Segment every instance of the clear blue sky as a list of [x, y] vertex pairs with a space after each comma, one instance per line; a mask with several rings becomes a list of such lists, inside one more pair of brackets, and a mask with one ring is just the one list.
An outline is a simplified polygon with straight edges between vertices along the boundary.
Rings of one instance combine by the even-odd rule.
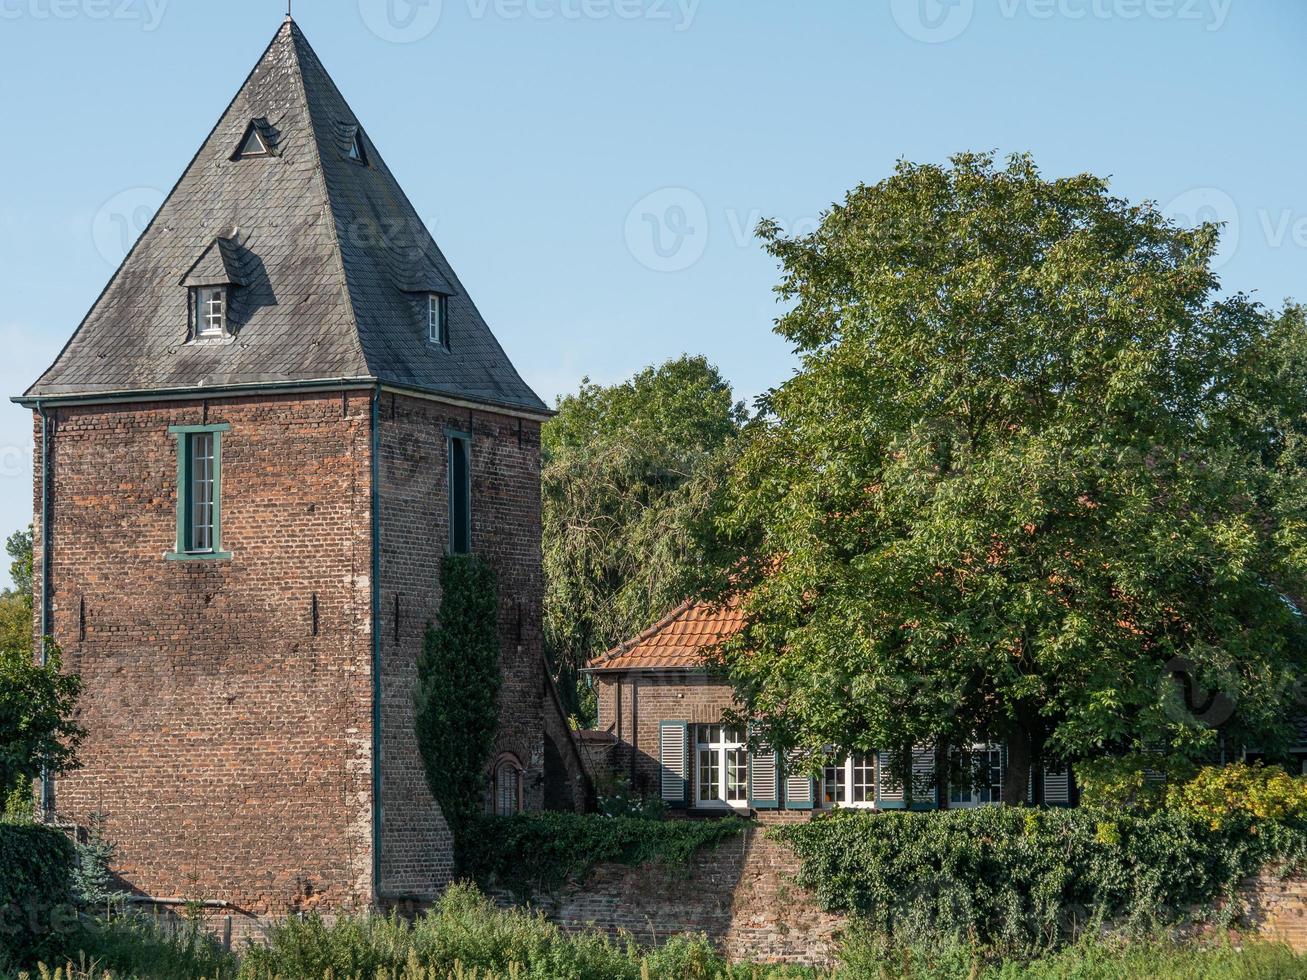
[[[549, 401], [588, 376], [607, 383], [682, 351], [708, 354], [747, 399], [781, 381], [792, 368], [790, 352], [771, 332], [777, 270], [749, 234], [764, 214], [801, 230], [853, 185], [886, 177], [898, 157], [937, 162], [962, 149], [1030, 150], [1049, 175], [1088, 171], [1111, 176], [1117, 193], [1167, 204], [1178, 217], [1217, 216], [1238, 225], [1222, 271], [1228, 289], [1255, 290], [1269, 304], [1307, 295], [1307, 135], [1302, 52], [1307, 48], [1307, 5], [1300, 0], [442, 0], [295, 0], [298, 20], [524, 376]], [[111, 275], [128, 239], [175, 181], [281, 22], [281, 0], [0, 0], [0, 88], [7, 148], [0, 158], [0, 389], [19, 394], [47, 365]], [[0, 531], [31, 520], [31, 423], [26, 411], [0, 406]]]

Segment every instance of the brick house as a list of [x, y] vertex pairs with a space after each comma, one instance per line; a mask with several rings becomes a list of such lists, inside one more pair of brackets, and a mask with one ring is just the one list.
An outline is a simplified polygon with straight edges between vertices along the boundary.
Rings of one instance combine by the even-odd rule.
[[507, 811], [553, 803], [569, 806], [579, 764], [544, 670], [541, 645], [540, 426], [550, 413], [513, 366], [299, 28], [288, 17], [152, 221], [51, 367], [16, 401], [34, 412], [36, 598], [40, 632], [53, 637], [85, 684], [79, 719], [89, 732], [79, 769], [41, 786], [45, 812], [81, 825], [102, 814], [122, 879], [142, 896], [165, 902], [192, 898], [263, 917], [305, 906], [345, 910], [436, 897], [452, 874], [449, 832], [425, 782], [413, 735], [411, 694], [424, 627], [438, 615], [440, 562], [447, 552], [475, 552], [498, 570], [504, 684], [495, 759], [486, 774], [486, 805]]
[[[591, 754], [602, 748], [606, 756], [591, 767], [627, 780], [638, 791], [658, 794], [671, 808], [697, 814], [766, 814], [773, 811], [811, 811], [835, 808], [902, 809], [906, 806], [904, 787], [893, 779], [887, 752], [866, 752], [827, 760], [817, 780], [802, 772], [790, 772], [775, 752], [750, 752], [746, 731], [723, 724], [723, 714], [735, 705], [732, 688], [705, 664], [706, 654], [743, 628], [743, 615], [737, 605], [717, 606], [691, 601], [681, 605], [644, 632], [596, 658], [585, 668], [598, 696], [598, 731], [582, 734]], [[1006, 755], [1001, 745], [977, 745], [952, 757], [948, 809], [988, 805], [999, 801]], [[914, 795], [913, 809], [938, 807], [933, 749], [913, 751]], [[1039, 786], [1044, 804], [1069, 805], [1076, 797], [1074, 782], [1068, 767], [1045, 767]]]

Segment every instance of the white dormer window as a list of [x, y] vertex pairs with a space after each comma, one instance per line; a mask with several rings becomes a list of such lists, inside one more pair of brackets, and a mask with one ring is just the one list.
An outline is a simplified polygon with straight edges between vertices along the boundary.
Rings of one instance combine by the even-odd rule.
[[447, 350], [450, 348], [449, 338], [447, 308], [447, 297], [437, 293], [430, 293], [428, 297], [428, 318], [429, 340]]
[[196, 336], [202, 338], [220, 338], [226, 336], [227, 306], [227, 290], [223, 287], [202, 287], [194, 290], [194, 319]]

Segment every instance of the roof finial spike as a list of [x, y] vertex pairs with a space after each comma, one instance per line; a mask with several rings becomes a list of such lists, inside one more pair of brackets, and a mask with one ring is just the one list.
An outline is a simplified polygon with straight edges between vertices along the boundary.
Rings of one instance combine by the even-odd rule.
[[288, 21], [293, 20], [292, 11], [292, 6], [293, 0], [287, 0], [287, 7], [286, 18]]

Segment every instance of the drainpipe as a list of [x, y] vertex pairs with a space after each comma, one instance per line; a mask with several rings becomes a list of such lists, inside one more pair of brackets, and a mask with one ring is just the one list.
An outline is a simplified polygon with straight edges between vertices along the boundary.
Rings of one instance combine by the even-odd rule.
[[371, 402], [371, 508], [372, 662], [372, 809], [373, 905], [379, 908], [381, 897], [381, 871], [382, 819], [381, 777], [382, 752], [381, 739], [381, 631], [379, 618], [381, 610], [380, 569], [380, 533], [379, 454], [380, 450], [379, 403], [381, 388], [379, 384], [373, 391]]
[[[49, 420], [39, 398], [36, 404], [36, 410], [41, 422], [41, 572], [39, 590], [39, 616], [40, 634], [38, 646], [39, 662], [43, 668], [49, 661], [48, 639], [52, 634], [53, 629], [51, 601], [51, 558], [52, 552], [51, 509], [52, 497], [49, 468], [50, 443]], [[51, 773], [43, 767], [40, 777], [40, 802], [43, 821], [51, 816], [53, 804], [53, 785]]]

